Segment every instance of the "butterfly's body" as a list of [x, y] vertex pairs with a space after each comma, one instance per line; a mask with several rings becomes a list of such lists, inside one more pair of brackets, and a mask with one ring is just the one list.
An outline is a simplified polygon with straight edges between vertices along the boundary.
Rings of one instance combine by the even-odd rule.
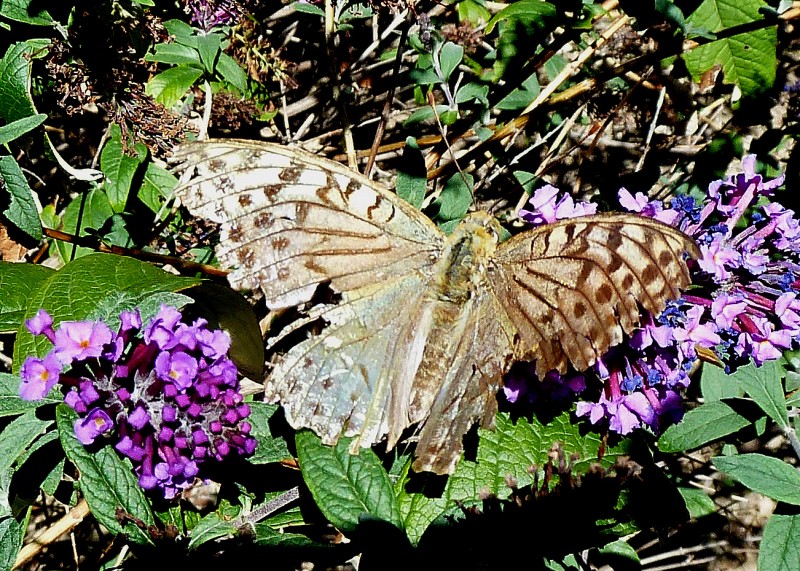
[[696, 246], [676, 229], [633, 215], [609, 214], [566, 220], [520, 234], [499, 244], [500, 224], [485, 212], [472, 213], [447, 237], [428, 218], [382, 187], [332, 161], [276, 145], [243, 141], [210, 141], [181, 147], [177, 157], [198, 169], [197, 177], [176, 192], [192, 212], [223, 224], [217, 255], [223, 266], [235, 268], [228, 278], [236, 289], [261, 287], [271, 308], [306, 305], [321, 285], [341, 295], [339, 303], [310, 307], [307, 319], [323, 319], [326, 328], [295, 346], [278, 361], [266, 383], [266, 398], [283, 404], [290, 424], [313, 429], [326, 443], [335, 443], [341, 434], [356, 436], [351, 451], [387, 438], [390, 448], [410, 425], [420, 423], [414, 469], [451, 474], [460, 455], [462, 437], [477, 420], [490, 426], [496, 411], [495, 393], [513, 360], [535, 360], [540, 378], [549, 370], [585, 369], [638, 323], [639, 305], [656, 314], [690, 282], [683, 251], [696, 255]]

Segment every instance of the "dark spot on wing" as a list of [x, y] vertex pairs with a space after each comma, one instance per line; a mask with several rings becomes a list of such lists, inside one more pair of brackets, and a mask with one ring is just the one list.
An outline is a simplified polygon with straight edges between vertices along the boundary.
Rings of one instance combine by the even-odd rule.
[[604, 283], [596, 290], [595, 295], [595, 301], [599, 304], [605, 304], [609, 302], [612, 298], [613, 292], [611, 288], [608, 284]]

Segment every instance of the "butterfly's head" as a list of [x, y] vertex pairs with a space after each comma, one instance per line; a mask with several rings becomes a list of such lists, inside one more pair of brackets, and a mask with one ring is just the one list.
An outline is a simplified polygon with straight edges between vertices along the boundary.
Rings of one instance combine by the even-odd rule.
[[477, 211], [467, 215], [456, 228], [453, 233], [462, 235], [471, 236], [479, 242], [488, 245], [493, 251], [495, 246], [499, 243], [502, 232], [502, 228], [498, 220], [486, 211]]

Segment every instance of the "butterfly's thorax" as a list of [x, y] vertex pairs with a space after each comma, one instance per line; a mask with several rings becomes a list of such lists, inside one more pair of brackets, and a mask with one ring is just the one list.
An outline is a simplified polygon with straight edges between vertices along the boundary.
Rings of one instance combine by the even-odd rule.
[[466, 217], [447, 238], [441, 255], [434, 268], [434, 278], [436, 282], [436, 293], [439, 300], [462, 304], [467, 301], [474, 292], [480, 290], [485, 281], [488, 264], [497, 246], [501, 229], [499, 224], [492, 216], [485, 212], [476, 212]]

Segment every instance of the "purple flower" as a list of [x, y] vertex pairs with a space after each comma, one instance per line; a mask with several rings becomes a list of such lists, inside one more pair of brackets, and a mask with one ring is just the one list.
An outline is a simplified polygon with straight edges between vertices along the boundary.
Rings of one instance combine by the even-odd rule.
[[534, 225], [540, 225], [554, 222], [561, 219], [590, 215], [596, 212], [597, 205], [585, 202], [575, 203], [571, 196], [567, 195], [557, 198], [561, 191], [550, 185], [546, 185], [535, 192], [529, 202], [533, 210], [521, 209], [518, 214], [524, 220]]
[[178, 351], [172, 352], [162, 351], [156, 359], [155, 364], [156, 371], [163, 380], [174, 383], [176, 387], [183, 390], [191, 386], [197, 375], [198, 369], [198, 361], [183, 351]]
[[54, 350], [56, 356], [65, 366], [76, 360], [82, 361], [94, 357], [98, 357], [102, 354], [104, 346], [111, 343], [113, 335], [109, 327], [101, 322], [62, 322], [55, 333]]
[[62, 369], [62, 365], [59, 359], [51, 352], [42, 359], [35, 357], [28, 357], [21, 368], [20, 372], [22, 380], [19, 392], [22, 399], [27, 400], [38, 400], [44, 398], [58, 381]]
[[97, 408], [93, 408], [86, 416], [75, 421], [74, 428], [75, 434], [77, 438], [82, 444], [87, 445], [91, 444], [101, 435], [112, 430], [114, 425], [108, 414], [104, 410]]
[[43, 309], [39, 309], [34, 317], [25, 322], [27, 329], [34, 335], [45, 335], [52, 343], [56, 339], [52, 325], [53, 323], [53, 318]]

